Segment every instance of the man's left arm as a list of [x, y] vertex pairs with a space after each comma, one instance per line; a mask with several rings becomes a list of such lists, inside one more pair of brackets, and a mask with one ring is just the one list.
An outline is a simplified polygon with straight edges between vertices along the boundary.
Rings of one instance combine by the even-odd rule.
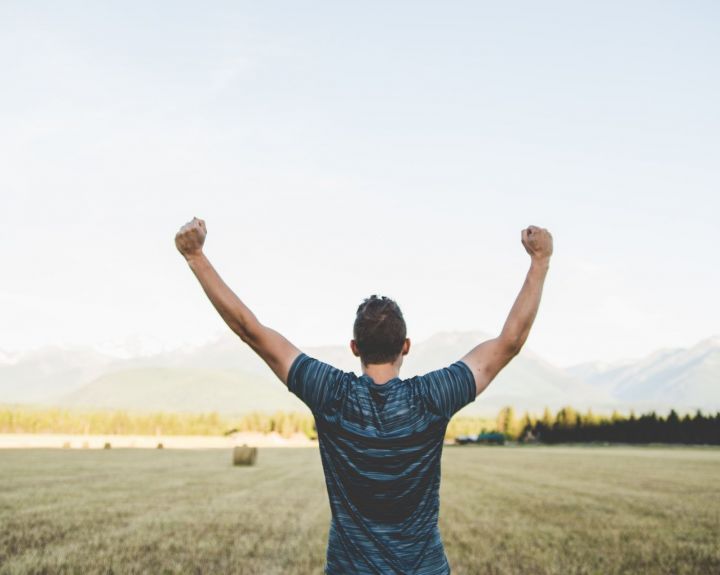
[[293, 362], [302, 352], [277, 331], [261, 324], [253, 313], [225, 283], [203, 252], [204, 241], [207, 233], [205, 222], [199, 218], [194, 218], [179, 230], [175, 237], [176, 247], [184, 257], [213, 305], [229, 327], [262, 358], [281, 381], [287, 385], [288, 372]]

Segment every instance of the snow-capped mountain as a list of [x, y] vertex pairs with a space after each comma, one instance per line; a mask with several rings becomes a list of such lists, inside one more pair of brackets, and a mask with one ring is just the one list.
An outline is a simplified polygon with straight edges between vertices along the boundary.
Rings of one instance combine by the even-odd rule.
[[[204, 344], [166, 350], [159, 342], [137, 342], [135, 347], [122, 344], [117, 348], [47, 347], [28, 352], [0, 355], [0, 404], [16, 403], [144, 410], [243, 412], [305, 409], [259, 358], [234, 335], [229, 334]], [[706, 412], [720, 410], [720, 337], [714, 336], [686, 349], [663, 349], [641, 359], [607, 363], [588, 363], [564, 369], [554, 366], [525, 348], [476, 400], [463, 410], [462, 414], [494, 414], [501, 406], [512, 405], [518, 410], [541, 411], [545, 406], [555, 409], [568, 405], [581, 409], [593, 408], [597, 413], [614, 409], [643, 411], [676, 409], [682, 411], [700, 409]], [[412, 342], [410, 353], [404, 359], [401, 376], [409, 377], [446, 366], [458, 359], [489, 336], [481, 332], [441, 332], [424, 341]], [[348, 372], [361, 373], [359, 359], [352, 355], [348, 346], [303, 347], [306, 353]]]

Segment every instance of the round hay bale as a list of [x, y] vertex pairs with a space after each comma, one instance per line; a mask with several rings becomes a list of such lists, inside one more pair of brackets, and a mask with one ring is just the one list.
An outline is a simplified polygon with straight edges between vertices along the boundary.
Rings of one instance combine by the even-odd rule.
[[65, 441], [62, 446], [64, 449], [68, 449], [71, 448], [71, 443], [69, 441]]
[[241, 446], [235, 446], [233, 450], [233, 465], [237, 466], [240, 465], [254, 465], [257, 457], [257, 447], [250, 447], [245, 444]]
[[156, 447], [158, 449], [163, 449], [164, 447], [163, 443], [161, 442], [159, 442]]
[[89, 443], [88, 441], [84, 441], [82, 444], [82, 448], [84, 449], [88, 449], [89, 447]]
[[109, 442], [105, 442], [104, 447], [104, 449], [111, 449], [111, 443]]

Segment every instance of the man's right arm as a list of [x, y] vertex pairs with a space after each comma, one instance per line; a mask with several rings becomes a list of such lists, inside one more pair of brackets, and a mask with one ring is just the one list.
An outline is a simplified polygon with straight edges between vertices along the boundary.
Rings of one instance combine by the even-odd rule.
[[479, 344], [461, 359], [471, 370], [475, 378], [476, 394], [480, 394], [503, 368], [518, 354], [526, 340], [537, 313], [553, 247], [552, 235], [545, 229], [530, 225], [527, 229], [522, 230], [521, 241], [531, 258], [531, 264], [522, 288], [515, 301], [499, 336]]

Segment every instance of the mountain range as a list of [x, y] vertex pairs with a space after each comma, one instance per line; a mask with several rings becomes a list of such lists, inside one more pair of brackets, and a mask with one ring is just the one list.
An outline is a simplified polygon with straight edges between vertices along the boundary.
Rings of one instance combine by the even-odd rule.
[[[266, 365], [238, 338], [230, 333], [201, 346], [179, 348], [144, 356], [120, 357], [90, 348], [47, 347], [18, 354], [0, 353], [0, 403], [73, 408], [102, 408], [138, 411], [218, 412], [225, 414], [239, 414], [254, 411], [298, 411], [307, 409], [274, 375]], [[595, 412], [668, 410], [713, 412], [720, 409], [720, 336], [713, 336], [689, 348], [663, 349], [643, 358], [613, 363], [587, 363], [567, 368], [556, 367], [525, 348], [475, 401], [460, 411], [462, 415], [492, 415], [505, 405], [538, 413], [547, 406], [554, 411], [567, 404], [581, 410], [592, 408]], [[409, 377], [449, 365], [490, 336], [481, 332], [441, 332], [422, 342], [414, 343], [404, 361], [400, 376]], [[348, 372], [361, 373], [359, 361], [346, 346], [303, 347], [304, 352]]]

